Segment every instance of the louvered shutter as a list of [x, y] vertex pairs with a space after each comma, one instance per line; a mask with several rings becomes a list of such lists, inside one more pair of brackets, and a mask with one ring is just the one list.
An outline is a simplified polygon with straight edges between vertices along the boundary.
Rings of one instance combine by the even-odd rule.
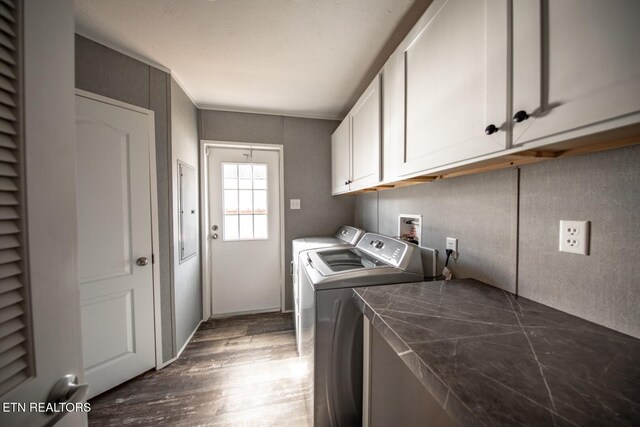
[[28, 302], [25, 262], [26, 247], [25, 234], [20, 232], [25, 228], [23, 208], [22, 176], [23, 172], [20, 113], [20, 69], [19, 43], [20, 29], [18, 23], [19, 12], [12, 0], [0, 0], [0, 397], [26, 379], [31, 375], [30, 332], [28, 324]]

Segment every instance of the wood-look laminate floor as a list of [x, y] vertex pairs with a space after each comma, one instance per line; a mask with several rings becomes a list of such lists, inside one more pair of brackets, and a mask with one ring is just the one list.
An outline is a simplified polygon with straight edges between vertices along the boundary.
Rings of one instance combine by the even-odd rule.
[[150, 371], [90, 400], [89, 426], [135, 426], [139, 425], [202, 426], [307, 426], [304, 396], [304, 381], [298, 360], [291, 313], [270, 313], [209, 320], [202, 324], [178, 360], [160, 371]]

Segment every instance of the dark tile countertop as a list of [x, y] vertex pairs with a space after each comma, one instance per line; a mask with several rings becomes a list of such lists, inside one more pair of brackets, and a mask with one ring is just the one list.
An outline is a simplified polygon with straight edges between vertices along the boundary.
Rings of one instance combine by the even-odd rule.
[[354, 298], [358, 306], [399, 356], [455, 421], [462, 425], [547, 425], [551, 426], [580, 425], [640, 425], [640, 340], [617, 332], [471, 279], [446, 282], [427, 282], [358, 288], [354, 289]]

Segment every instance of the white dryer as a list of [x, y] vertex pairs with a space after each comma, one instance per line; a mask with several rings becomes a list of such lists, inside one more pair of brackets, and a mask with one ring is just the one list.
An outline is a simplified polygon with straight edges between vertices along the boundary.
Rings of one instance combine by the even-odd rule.
[[300, 306], [299, 297], [300, 293], [299, 284], [299, 254], [307, 250], [335, 247], [355, 246], [365, 233], [365, 231], [355, 227], [344, 225], [337, 230], [334, 236], [326, 236], [299, 238], [292, 241], [292, 259], [290, 268], [290, 272], [292, 276], [294, 303], [294, 316], [296, 335], [296, 340], [298, 352], [300, 354]]

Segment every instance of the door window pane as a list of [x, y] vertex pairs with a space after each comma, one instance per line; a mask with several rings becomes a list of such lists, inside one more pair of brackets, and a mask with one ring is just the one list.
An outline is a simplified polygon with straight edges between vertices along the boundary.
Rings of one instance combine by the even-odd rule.
[[223, 164], [223, 170], [224, 178], [234, 179], [237, 178], [238, 174], [238, 165], [236, 164]]
[[252, 189], [252, 164], [238, 164], [239, 176], [239, 188], [244, 189]]
[[224, 215], [238, 215], [238, 190], [224, 190], [224, 199], [223, 203], [224, 207]]
[[254, 214], [258, 214], [262, 215], [267, 213], [267, 194], [266, 190], [253, 190], [254, 200]]
[[239, 218], [240, 228], [240, 232], [239, 239], [253, 239], [253, 215], [240, 215]]
[[238, 187], [238, 181], [235, 177], [234, 179], [229, 179], [225, 178], [224, 181], [224, 188], [227, 189], [237, 189]]
[[254, 238], [259, 239], [268, 239], [268, 232], [267, 215], [254, 215]]
[[238, 166], [235, 164], [223, 164], [223, 169], [224, 189], [237, 189], [238, 187], [237, 176], [238, 178]]
[[249, 215], [253, 214], [252, 190], [239, 190], [239, 213], [242, 214]]
[[268, 238], [268, 193], [267, 184], [268, 170], [266, 164], [241, 163], [222, 163], [223, 183], [223, 204], [224, 226], [223, 235], [225, 241], [264, 239]]
[[253, 172], [253, 189], [267, 189], [267, 170], [266, 165], [254, 165]]
[[238, 215], [224, 215], [224, 240], [239, 240], [238, 219]]

